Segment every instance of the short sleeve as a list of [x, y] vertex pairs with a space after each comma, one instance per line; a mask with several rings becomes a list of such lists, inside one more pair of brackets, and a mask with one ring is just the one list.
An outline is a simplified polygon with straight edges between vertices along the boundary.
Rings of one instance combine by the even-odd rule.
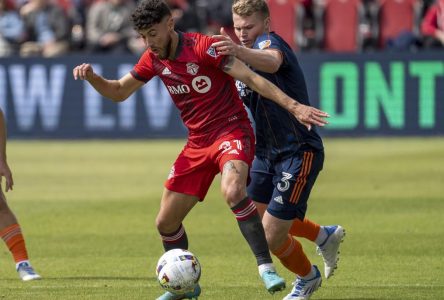
[[287, 63], [286, 51], [284, 50], [286, 49], [285, 45], [283, 45], [282, 41], [277, 38], [272, 34], [263, 34], [258, 37], [255, 42], [253, 46], [254, 49], [258, 49], [263, 50], [268, 49], [272, 49], [280, 51], [283, 57], [283, 65], [286, 65]]
[[147, 82], [153, 77], [156, 75], [154, 72], [152, 65], [152, 62], [149, 51], [145, 51], [145, 52], [139, 60], [138, 62], [130, 72], [133, 77], [138, 80], [146, 83]]

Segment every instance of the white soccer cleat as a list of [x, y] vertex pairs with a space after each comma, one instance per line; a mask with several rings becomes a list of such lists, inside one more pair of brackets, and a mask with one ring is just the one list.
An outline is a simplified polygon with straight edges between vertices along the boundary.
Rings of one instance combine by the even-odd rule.
[[41, 276], [35, 272], [33, 268], [29, 263], [25, 261], [18, 264], [17, 269], [18, 274], [20, 278], [24, 281], [28, 281], [41, 279]]
[[339, 258], [339, 247], [345, 235], [345, 230], [339, 225], [335, 225], [331, 226], [324, 226], [323, 228], [327, 233], [327, 237], [323, 244], [319, 245], [317, 248], [317, 253], [322, 256], [324, 263], [324, 274], [327, 279], [333, 275], [334, 271], [337, 267], [337, 265]]
[[293, 284], [294, 286], [292, 290], [283, 300], [306, 300], [310, 299], [311, 295], [321, 286], [322, 282], [322, 278], [320, 273], [316, 265], [312, 265], [315, 269], [315, 276], [311, 279], [305, 280], [298, 276], [297, 275], [296, 280]]

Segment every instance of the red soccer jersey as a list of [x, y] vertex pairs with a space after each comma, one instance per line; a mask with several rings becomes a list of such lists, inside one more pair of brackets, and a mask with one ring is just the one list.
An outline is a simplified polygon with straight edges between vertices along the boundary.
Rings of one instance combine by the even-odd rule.
[[161, 60], [149, 50], [144, 53], [131, 72], [134, 78], [146, 82], [156, 75], [163, 81], [175, 104], [180, 111], [181, 117], [189, 132], [189, 139], [197, 144], [207, 144], [221, 135], [229, 132], [238, 127], [241, 120], [248, 122], [248, 118], [232, 77], [221, 70], [228, 61], [227, 56], [218, 55], [215, 49], [210, 45], [217, 40], [198, 33], [179, 33], [179, 42], [175, 58], [171, 60]]

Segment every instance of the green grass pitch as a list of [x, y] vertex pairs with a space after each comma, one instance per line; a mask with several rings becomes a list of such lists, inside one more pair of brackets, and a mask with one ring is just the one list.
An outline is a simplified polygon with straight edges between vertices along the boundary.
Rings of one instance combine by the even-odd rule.
[[[183, 146], [184, 141], [88, 141], [84, 142], [56, 141], [10, 141], [8, 145], [8, 157], [15, 179], [15, 190], [7, 194], [8, 202], [18, 217], [25, 235], [32, 263], [44, 279], [40, 281], [24, 283], [19, 280], [9, 253], [4, 245], [0, 245], [0, 299], [154, 299], [162, 292], [155, 278], [155, 265], [162, 252], [161, 243], [154, 225], [164, 181], [175, 158]], [[324, 281], [322, 287], [311, 299], [444, 299], [444, 138], [415, 139], [330, 139], [326, 140], [326, 160], [324, 168], [312, 193], [307, 216], [321, 224], [342, 224], [348, 231], [342, 247], [339, 268], [331, 279]], [[238, 230], [235, 220], [219, 193], [219, 177], [217, 177], [204, 203], [197, 205], [185, 222], [191, 249], [198, 257], [203, 267], [201, 283], [203, 290], [201, 299], [232, 300], [282, 299], [290, 290], [293, 277], [275, 260], [278, 270], [287, 280], [288, 286], [285, 292], [272, 296], [266, 293], [259, 278], [253, 257]], [[315, 254], [315, 245], [303, 240], [304, 249], [314, 264], [322, 265], [321, 258]]]

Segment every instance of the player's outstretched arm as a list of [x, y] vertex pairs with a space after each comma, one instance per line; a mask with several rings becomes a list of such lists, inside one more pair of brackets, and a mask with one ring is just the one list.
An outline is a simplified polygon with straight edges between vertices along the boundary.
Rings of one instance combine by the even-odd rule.
[[300, 123], [304, 125], [310, 130], [312, 125], [323, 126], [328, 123], [325, 118], [329, 116], [327, 113], [313, 107], [302, 104], [287, 95], [283, 92], [275, 85], [266, 79], [252, 71], [243, 63], [239, 60], [232, 56], [230, 56], [230, 62], [225, 65], [224, 72], [241, 81], [266, 98], [275, 102], [287, 110], [295, 116]]
[[73, 70], [73, 75], [75, 80], [79, 79], [88, 81], [101, 95], [107, 98], [117, 102], [123, 101], [127, 98], [144, 84], [143, 82], [136, 79], [129, 73], [124, 76], [118, 80], [110, 80], [106, 79], [99, 75], [94, 72], [93, 67], [89, 64], [84, 63], [75, 67]]
[[0, 189], [1, 187], [1, 182], [3, 177], [5, 177], [6, 183], [5, 190], [6, 192], [13, 189], [13, 180], [12, 173], [7, 163], [6, 148], [6, 126], [3, 113], [1, 109], [0, 110]]

